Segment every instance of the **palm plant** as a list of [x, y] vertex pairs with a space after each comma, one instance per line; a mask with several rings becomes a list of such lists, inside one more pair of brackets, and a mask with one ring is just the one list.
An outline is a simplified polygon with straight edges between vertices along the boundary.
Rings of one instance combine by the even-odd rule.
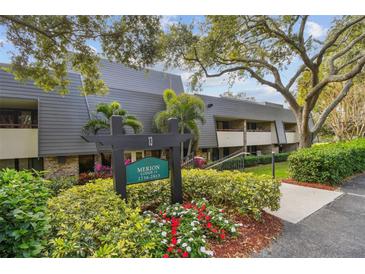
[[95, 116], [87, 122], [83, 128], [83, 131], [88, 134], [92, 133], [93, 134], [97, 134], [100, 129], [106, 129], [110, 128], [110, 120], [113, 115], [119, 115], [123, 117], [122, 125], [124, 132], [126, 126], [132, 127], [134, 133], [138, 133], [143, 130], [143, 126], [141, 122], [134, 116], [128, 114], [126, 110], [122, 109], [120, 103], [116, 101], [114, 101], [109, 104], [103, 103], [98, 104], [96, 108], [96, 113], [92, 116]]
[[[181, 134], [187, 130], [193, 134], [193, 140], [190, 140], [187, 155], [190, 155], [191, 151], [197, 150], [200, 133], [200, 130], [198, 126], [198, 121], [205, 124], [205, 119], [204, 114], [205, 106], [203, 100], [196, 96], [184, 93], [177, 95], [172, 89], [168, 89], [164, 91], [163, 98], [166, 106], [166, 110], [160, 112], [155, 115], [154, 120], [154, 124], [155, 128], [161, 132], [168, 132], [168, 125], [167, 120], [170, 118], [177, 118], [178, 120], [179, 130]], [[184, 155], [184, 145], [182, 142], [181, 147], [181, 158], [183, 161]]]

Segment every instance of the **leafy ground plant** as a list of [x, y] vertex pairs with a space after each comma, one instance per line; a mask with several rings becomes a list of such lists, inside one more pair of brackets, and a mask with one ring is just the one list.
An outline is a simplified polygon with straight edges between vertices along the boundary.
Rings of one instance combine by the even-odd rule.
[[49, 196], [49, 192], [45, 184], [45, 181], [39, 174], [28, 171], [17, 171], [13, 169], [4, 169], [0, 171], [0, 257], [38, 257], [45, 245], [45, 238], [49, 229], [47, 213], [47, 200]]
[[227, 236], [236, 236], [236, 228], [241, 224], [235, 224], [226, 218], [222, 209], [218, 209], [212, 205], [211, 206], [205, 198], [196, 202], [193, 201], [188, 203], [171, 205], [163, 205], [158, 210], [157, 214], [147, 210], [144, 214], [150, 218], [150, 231], [154, 234], [160, 236], [160, 243], [155, 253], [156, 257], [170, 258], [207, 257], [211, 257], [215, 254], [207, 248], [207, 239], [217, 239], [224, 241]]

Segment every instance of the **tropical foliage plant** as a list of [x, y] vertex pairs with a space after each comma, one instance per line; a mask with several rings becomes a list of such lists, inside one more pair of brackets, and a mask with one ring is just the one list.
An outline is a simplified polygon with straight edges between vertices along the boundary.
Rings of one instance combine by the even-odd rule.
[[[191, 151], [196, 149], [198, 144], [200, 134], [199, 123], [205, 123], [205, 119], [204, 115], [205, 107], [203, 100], [196, 96], [190, 94], [184, 93], [180, 93], [178, 96], [172, 89], [168, 89], [164, 91], [163, 98], [167, 109], [156, 114], [154, 120], [154, 124], [157, 129], [162, 132], [168, 132], [168, 118], [177, 118], [178, 120], [179, 129], [180, 133], [184, 133], [186, 130], [192, 133], [194, 137], [193, 141], [190, 140], [187, 155], [188, 156], [190, 155]], [[182, 142], [181, 147], [181, 156], [183, 160], [184, 154], [184, 145]]]
[[126, 110], [122, 109], [120, 103], [116, 101], [114, 101], [108, 104], [106, 103], [99, 103], [96, 107], [96, 113], [92, 116], [95, 116], [87, 122], [83, 128], [84, 132], [87, 133], [97, 134], [101, 129], [110, 129], [110, 120], [113, 115], [118, 115], [122, 116], [122, 122], [121, 126], [125, 132], [125, 127], [129, 127], [133, 129], [134, 133], [138, 133], [143, 130], [143, 126], [141, 122], [134, 116], [128, 114]]

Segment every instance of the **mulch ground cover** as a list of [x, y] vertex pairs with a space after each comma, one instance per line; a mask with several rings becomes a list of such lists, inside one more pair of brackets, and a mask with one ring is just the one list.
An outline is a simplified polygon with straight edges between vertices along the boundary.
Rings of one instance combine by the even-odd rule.
[[331, 186], [318, 183], [300, 182], [297, 181], [293, 179], [284, 179], [281, 181], [285, 183], [292, 184], [307, 187], [309, 187], [326, 190], [333, 191], [337, 189], [336, 187]]
[[239, 235], [236, 237], [228, 238], [221, 242], [215, 240], [209, 241], [210, 248], [214, 253], [214, 257], [225, 258], [250, 257], [251, 254], [258, 252], [270, 244], [273, 239], [280, 235], [283, 225], [280, 219], [263, 211], [261, 220], [256, 220], [247, 216], [239, 216], [237, 215], [232, 218], [236, 223], [242, 223], [242, 226], [238, 228]]

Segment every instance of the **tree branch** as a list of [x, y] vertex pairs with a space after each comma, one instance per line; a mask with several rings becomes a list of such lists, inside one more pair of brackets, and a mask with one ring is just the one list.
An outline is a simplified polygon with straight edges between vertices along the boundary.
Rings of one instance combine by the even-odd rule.
[[26, 22], [22, 21], [18, 19], [14, 16], [2, 15], [0, 15], [0, 18], [2, 18], [8, 21], [12, 22], [16, 24], [21, 25], [34, 31], [50, 39], [51, 40], [56, 44], [57, 44], [57, 41], [55, 41], [53, 36], [52, 34], [33, 25]]
[[359, 36], [350, 43], [343, 49], [337, 53], [332, 56], [329, 60], [330, 73], [333, 74], [335, 74], [338, 70], [336, 69], [334, 64], [335, 60], [339, 58], [345, 54], [352, 49], [355, 45], [356, 44], [362, 40], [365, 39], [365, 33], [363, 33], [363, 34]]
[[328, 83], [335, 82], [342, 82], [351, 79], [359, 73], [360, 73], [365, 64], [365, 53], [363, 53], [357, 64], [356, 64], [350, 72], [340, 75], [330, 75], [328, 76], [318, 83], [306, 97], [306, 101], [312, 100], [311, 99], [311, 98], [317, 95]]
[[342, 90], [338, 95], [332, 102], [323, 112], [320, 116], [319, 119], [315, 125], [312, 130], [313, 135], [316, 135], [318, 132], [322, 127], [326, 120], [328, 116], [333, 110], [343, 99], [348, 93], [351, 87], [353, 82], [351, 78], [350, 80], [348, 80]]
[[351, 21], [341, 28], [338, 32], [334, 34], [332, 38], [326, 42], [320, 51], [319, 50], [317, 61], [316, 59], [316, 63], [318, 66], [322, 63], [323, 59], [324, 56], [327, 50], [334, 45], [338, 38], [348, 29], [359, 22], [360, 22], [365, 19], [365, 16], [362, 16], [358, 18], [352, 21]]

